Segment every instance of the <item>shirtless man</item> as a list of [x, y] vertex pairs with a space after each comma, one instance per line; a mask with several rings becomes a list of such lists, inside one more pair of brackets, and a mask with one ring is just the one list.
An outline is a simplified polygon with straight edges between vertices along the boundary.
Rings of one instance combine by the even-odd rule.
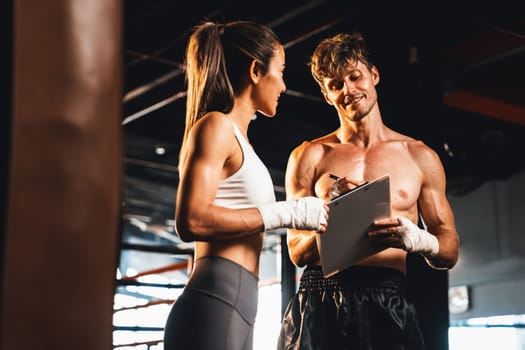
[[[392, 217], [373, 222], [368, 235], [375, 243], [388, 248], [329, 278], [324, 278], [319, 263], [319, 257], [314, 231], [288, 230], [288, 246], [292, 262], [299, 267], [305, 267], [298, 292], [290, 302], [284, 316], [278, 345], [278, 349], [425, 349], [414, 306], [403, 294], [407, 253], [421, 253], [432, 268], [451, 269], [458, 261], [459, 241], [452, 210], [446, 197], [446, 179], [444, 169], [438, 155], [424, 143], [390, 129], [382, 121], [376, 89], [380, 77], [378, 69], [370, 62], [363, 35], [342, 33], [322, 41], [314, 51], [310, 63], [312, 75], [319, 85], [327, 103], [335, 107], [341, 124], [338, 129], [320, 138], [302, 143], [290, 154], [286, 174], [287, 200], [314, 195], [326, 201], [365, 182], [390, 173]], [[427, 228], [417, 227], [419, 214]], [[328, 174], [336, 174], [341, 179], [334, 181]]]

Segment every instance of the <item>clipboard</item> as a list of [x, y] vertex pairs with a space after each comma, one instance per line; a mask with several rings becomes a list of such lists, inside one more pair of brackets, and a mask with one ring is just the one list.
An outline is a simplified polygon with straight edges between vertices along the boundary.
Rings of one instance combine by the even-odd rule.
[[316, 239], [323, 273], [325, 277], [329, 277], [369, 256], [387, 248], [375, 247], [365, 233], [375, 219], [391, 216], [390, 179], [390, 175], [386, 174], [374, 180], [357, 187], [331, 200], [327, 204], [330, 208], [327, 230], [323, 233], [316, 233]]

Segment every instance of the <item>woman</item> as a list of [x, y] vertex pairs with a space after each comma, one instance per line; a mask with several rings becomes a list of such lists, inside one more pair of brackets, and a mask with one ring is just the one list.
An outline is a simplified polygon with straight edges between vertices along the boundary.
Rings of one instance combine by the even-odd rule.
[[257, 308], [259, 259], [265, 230], [290, 227], [325, 232], [328, 209], [322, 200], [314, 197], [301, 198], [296, 201], [276, 202], [270, 174], [249, 143], [247, 135], [248, 127], [256, 111], [270, 117], [275, 115], [279, 96], [286, 88], [283, 78], [285, 62], [284, 48], [273, 31], [262, 25], [245, 21], [237, 21], [224, 24], [206, 22], [196, 27], [189, 40], [185, 56], [187, 91], [186, 127], [179, 162], [180, 179], [176, 203], [176, 230], [184, 241], [195, 241], [195, 265], [185, 290], [173, 306], [166, 324], [164, 342], [166, 350], [182, 349], [249, 350], [253, 345], [253, 328]]

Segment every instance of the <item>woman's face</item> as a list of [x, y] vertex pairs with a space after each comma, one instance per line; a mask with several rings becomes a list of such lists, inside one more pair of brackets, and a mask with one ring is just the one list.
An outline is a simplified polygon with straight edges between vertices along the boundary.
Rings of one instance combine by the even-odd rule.
[[275, 50], [275, 54], [270, 61], [269, 69], [267, 73], [262, 76], [254, 92], [254, 101], [256, 109], [263, 114], [267, 116], [274, 116], [276, 113], [278, 102], [281, 93], [282, 93], [287, 89], [284, 81], [283, 74], [285, 66], [285, 54], [283, 46], [279, 46], [279, 48]]

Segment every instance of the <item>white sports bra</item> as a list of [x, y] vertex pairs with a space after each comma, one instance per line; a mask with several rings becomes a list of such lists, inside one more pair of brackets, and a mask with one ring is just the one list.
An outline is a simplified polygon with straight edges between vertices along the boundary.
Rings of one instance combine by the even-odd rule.
[[220, 181], [214, 204], [225, 207], [232, 208], [242, 208], [253, 207], [263, 203], [276, 202], [272, 179], [267, 168], [241, 133], [236, 124], [232, 122], [234, 132], [243, 153], [243, 162], [238, 170], [228, 178]]

